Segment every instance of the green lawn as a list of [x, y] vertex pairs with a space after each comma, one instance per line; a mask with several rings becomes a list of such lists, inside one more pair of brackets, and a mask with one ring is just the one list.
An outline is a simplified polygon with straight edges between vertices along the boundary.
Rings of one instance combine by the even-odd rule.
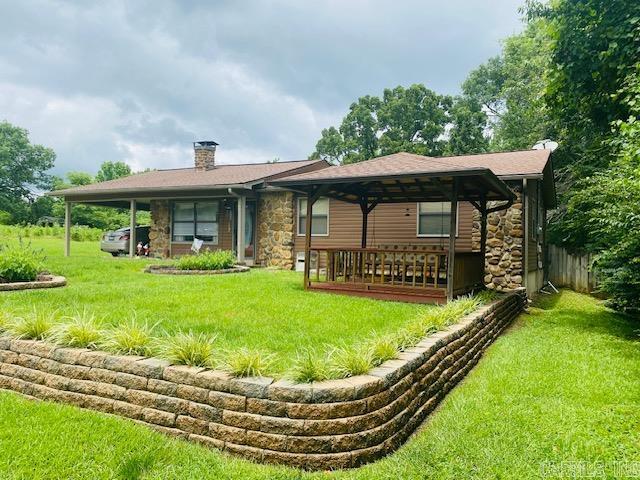
[[248, 347], [276, 354], [276, 370], [286, 369], [299, 349], [308, 346], [325, 348], [325, 345], [351, 344], [373, 333], [394, 332], [430, 307], [303, 291], [301, 273], [256, 269], [244, 274], [212, 276], [177, 276], [144, 274], [142, 270], [151, 260], [143, 259], [113, 258], [108, 254], [100, 252], [97, 242], [72, 242], [72, 257], [63, 257], [63, 239], [33, 238], [32, 245], [45, 249], [48, 268], [53, 272], [68, 277], [68, 286], [57, 289], [4, 293], [0, 294], [0, 309], [22, 314], [38, 309], [57, 310], [60, 315], [69, 315], [85, 307], [111, 324], [126, 321], [135, 313], [136, 321], [145, 321], [167, 331], [186, 330], [216, 334], [218, 344], [230, 349]]
[[609, 312], [597, 300], [565, 290], [560, 296], [545, 297], [490, 347], [482, 361], [448, 397], [417, 434], [395, 454], [358, 470], [309, 474], [291, 469], [257, 465], [188, 443], [168, 438], [128, 421], [71, 407], [24, 400], [14, 393], [0, 393], [0, 478], [79, 479], [121, 478], [132, 479], [291, 479], [324, 478], [382, 479], [541, 478], [541, 465], [602, 468], [605, 474], [595, 478], [614, 478], [614, 462], [631, 462], [640, 460], [640, 346], [637, 321]]

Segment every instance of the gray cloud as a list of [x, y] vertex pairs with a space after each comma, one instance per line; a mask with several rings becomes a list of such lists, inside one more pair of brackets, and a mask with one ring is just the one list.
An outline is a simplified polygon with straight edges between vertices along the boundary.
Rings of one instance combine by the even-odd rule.
[[303, 158], [312, 151], [321, 129], [338, 121], [355, 98], [367, 94], [380, 94], [383, 88], [420, 82], [441, 93], [456, 93], [468, 71], [499, 51], [500, 39], [520, 29], [517, 7], [521, 0], [379, 1], [368, 0], [302, 2], [290, 0], [231, 2], [159, 2], [155, 1], [61, 2], [44, 1], [0, 2], [3, 27], [0, 33], [0, 117], [30, 130], [34, 141], [51, 146], [58, 152], [57, 173], [73, 169], [97, 170], [101, 161], [123, 159], [135, 168], [184, 166], [191, 163], [190, 142], [196, 139], [213, 139], [220, 142], [219, 158], [222, 162], [263, 161], [277, 156], [284, 159]]

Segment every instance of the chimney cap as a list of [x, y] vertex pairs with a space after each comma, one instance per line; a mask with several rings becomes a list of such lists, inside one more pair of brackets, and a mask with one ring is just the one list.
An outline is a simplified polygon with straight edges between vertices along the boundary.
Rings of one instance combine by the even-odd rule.
[[203, 147], [214, 147], [219, 145], [217, 142], [213, 141], [194, 141], [193, 144], [194, 148]]

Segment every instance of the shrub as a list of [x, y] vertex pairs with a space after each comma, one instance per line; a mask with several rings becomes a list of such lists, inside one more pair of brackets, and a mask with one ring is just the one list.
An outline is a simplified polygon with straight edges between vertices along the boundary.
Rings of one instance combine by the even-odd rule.
[[100, 341], [104, 334], [94, 315], [84, 310], [70, 317], [67, 317], [63, 320], [68, 320], [68, 323], [63, 323], [54, 328], [51, 337], [55, 343], [72, 347], [94, 349], [98, 348]]
[[216, 250], [218, 251], [205, 252], [195, 255], [187, 255], [178, 259], [175, 264], [176, 268], [183, 270], [217, 270], [230, 268], [234, 266], [236, 258], [232, 251]]
[[373, 339], [371, 342], [370, 348], [372, 364], [374, 367], [380, 365], [386, 361], [397, 358], [399, 352], [397, 342], [392, 337], [386, 336]]
[[7, 327], [7, 331], [19, 339], [42, 340], [49, 335], [55, 322], [56, 314], [53, 312], [38, 312], [34, 311], [32, 314], [26, 317], [16, 317]]
[[366, 374], [373, 366], [373, 361], [370, 349], [361, 345], [359, 346], [346, 346], [334, 348], [330, 355], [330, 365], [331, 373], [333, 378], [345, 378], [358, 375]]
[[298, 352], [288, 376], [293, 380], [300, 383], [307, 383], [325, 380], [329, 377], [329, 368], [326, 357], [320, 355], [313, 349], [307, 348]]
[[269, 374], [273, 366], [274, 360], [274, 355], [246, 348], [244, 348], [228, 353], [223, 363], [223, 368], [235, 376], [240, 377], [264, 376]]
[[169, 337], [162, 341], [159, 349], [163, 357], [175, 364], [204, 367], [211, 366], [213, 358], [215, 336], [210, 336], [203, 333], [196, 334], [192, 332], [185, 333], [181, 332], [177, 334]]
[[106, 334], [106, 340], [100, 345], [108, 350], [119, 354], [148, 356], [151, 352], [152, 340], [154, 326], [150, 326], [146, 323], [142, 324], [137, 323], [134, 318], [127, 323], [120, 324]]
[[11, 282], [26, 282], [36, 280], [38, 274], [42, 271], [44, 264], [44, 255], [41, 250], [37, 250], [19, 240], [17, 244], [0, 246], [0, 281]]

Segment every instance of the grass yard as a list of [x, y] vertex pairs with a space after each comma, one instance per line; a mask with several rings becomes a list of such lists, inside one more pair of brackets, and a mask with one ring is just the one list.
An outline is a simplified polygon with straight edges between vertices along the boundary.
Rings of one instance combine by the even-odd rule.
[[63, 257], [63, 240], [50, 238], [32, 238], [32, 245], [43, 248], [47, 255], [47, 266], [53, 272], [67, 277], [68, 286], [57, 289], [3, 293], [0, 297], [0, 309], [26, 315], [34, 309], [56, 310], [60, 315], [70, 315], [85, 307], [108, 323], [117, 324], [134, 317], [138, 322], [148, 322], [168, 331], [187, 330], [216, 334], [218, 343], [230, 349], [246, 347], [276, 354], [276, 370], [286, 369], [298, 350], [307, 346], [322, 347], [329, 345], [350, 344], [374, 333], [382, 334], [394, 332], [430, 307], [303, 291], [300, 273], [256, 269], [244, 274], [209, 276], [169, 276], [145, 274], [142, 270], [150, 260], [142, 259], [114, 258], [100, 251], [97, 242], [72, 242], [72, 258]]
[[304, 473], [293, 469], [258, 465], [194, 445], [168, 438], [128, 421], [67, 406], [28, 401], [13, 393], [0, 391], [0, 479], [38, 478], [43, 479], [304, 479], [325, 478], [348, 479], [449, 479], [542, 478], [543, 469], [565, 468], [564, 475], [549, 475], [550, 478], [571, 477], [571, 468], [602, 468], [603, 474], [594, 478], [620, 478], [614, 469], [640, 460], [640, 322], [609, 312], [596, 299], [564, 290], [560, 295], [544, 298], [491, 346], [480, 363], [450, 395], [408, 443], [392, 456], [357, 470], [328, 473]]

